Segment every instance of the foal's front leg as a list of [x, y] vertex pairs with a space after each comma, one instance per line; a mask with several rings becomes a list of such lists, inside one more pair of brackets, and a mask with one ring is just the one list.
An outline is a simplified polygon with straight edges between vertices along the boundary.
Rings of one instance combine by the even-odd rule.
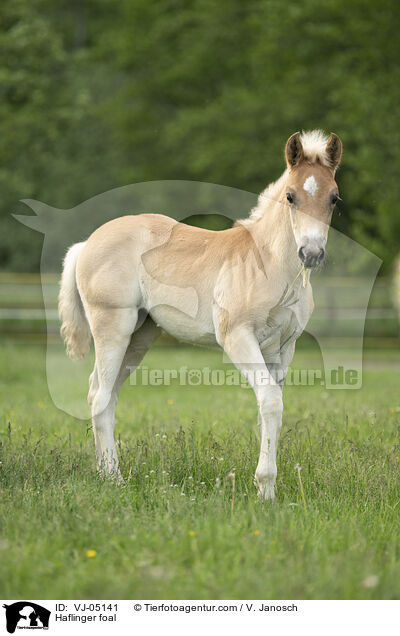
[[260, 444], [260, 453], [257, 467], [255, 475], [255, 481], [257, 485], [260, 498], [268, 500], [274, 499], [275, 493], [275, 485], [277, 473], [276, 458], [279, 435], [282, 422], [282, 392], [279, 386], [266, 391], [263, 401], [259, 405], [259, 423], [261, 443]]
[[273, 500], [275, 494], [275, 484], [277, 472], [276, 461], [276, 455], [279, 432], [282, 422], [283, 405], [282, 400], [282, 390], [280, 385], [269, 371], [266, 365], [257, 340], [252, 332], [247, 328], [242, 327], [233, 330], [222, 339], [220, 343], [232, 361], [252, 387], [256, 396], [258, 408], [258, 417], [261, 441], [259, 459], [255, 475], [255, 481], [258, 488], [260, 498]]

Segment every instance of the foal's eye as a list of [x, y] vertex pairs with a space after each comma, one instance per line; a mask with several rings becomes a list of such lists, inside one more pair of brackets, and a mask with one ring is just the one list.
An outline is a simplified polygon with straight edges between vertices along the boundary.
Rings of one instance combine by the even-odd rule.
[[291, 204], [295, 203], [294, 202], [294, 197], [289, 191], [286, 195], [287, 201]]
[[338, 194], [333, 194], [331, 197], [331, 204], [334, 205], [336, 204], [339, 199], [339, 198]]

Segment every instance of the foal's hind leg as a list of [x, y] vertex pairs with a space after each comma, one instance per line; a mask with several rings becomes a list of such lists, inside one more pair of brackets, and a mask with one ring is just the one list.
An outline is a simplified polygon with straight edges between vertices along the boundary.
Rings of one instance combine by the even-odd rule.
[[[88, 403], [91, 409], [95, 397], [99, 387], [96, 362], [95, 362], [93, 370], [89, 378], [89, 384]], [[100, 442], [99, 437], [96, 433], [94, 422], [93, 421], [93, 426], [95, 446], [97, 465], [100, 468], [102, 461], [102, 451]]]
[[[107, 473], [114, 472], [119, 478], [118, 460], [115, 448], [114, 440], [115, 410], [118, 397], [121, 387], [132, 371], [138, 367], [144, 356], [155, 339], [161, 331], [149, 317], [148, 317], [138, 331], [133, 334], [127, 348], [114, 384], [109, 402], [105, 410], [100, 415], [96, 415], [93, 419], [93, 425], [95, 440], [97, 460], [99, 469], [103, 468]], [[96, 389], [96, 385], [98, 381], [96, 364], [94, 370], [91, 376], [91, 384], [88, 398], [90, 403], [91, 397]], [[107, 457], [110, 453], [110, 449], [112, 449], [112, 455], [113, 465], [109, 471], [109, 462], [107, 462]]]
[[150, 347], [154, 341], [161, 332], [160, 328], [156, 326], [152, 319], [148, 317], [140, 328], [132, 336], [121, 365], [120, 370], [116, 379], [108, 406], [104, 412], [104, 417], [113, 435], [115, 424], [115, 411], [119, 393], [124, 383], [131, 373], [137, 368]]
[[113, 414], [115, 407], [114, 387], [119, 374], [124, 357], [137, 321], [137, 311], [133, 308], [104, 309], [96, 307], [89, 310], [96, 354], [95, 368], [91, 377], [91, 383], [89, 397], [91, 404], [93, 428], [95, 437], [97, 460], [106, 473], [119, 475], [118, 457], [116, 452], [113, 431], [114, 427]]

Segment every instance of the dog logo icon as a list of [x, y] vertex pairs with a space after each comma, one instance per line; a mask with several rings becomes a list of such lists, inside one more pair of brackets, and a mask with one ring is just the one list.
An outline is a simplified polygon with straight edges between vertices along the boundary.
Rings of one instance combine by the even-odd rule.
[[5, 604], [3, 606], [6, 611], [6, 626], [8, 633], [14, 634], [16, 628], [21, 629], [48, 629], [49, 621], [51, 612], [45, 608], [35, 603], [28, 601], [20, 601], [9, 605]]

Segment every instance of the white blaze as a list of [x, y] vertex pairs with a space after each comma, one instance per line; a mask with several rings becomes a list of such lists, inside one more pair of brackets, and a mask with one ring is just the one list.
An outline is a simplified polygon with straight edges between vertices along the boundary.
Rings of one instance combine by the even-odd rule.
[[313, 175], [312, 175], [306, 179], [302, 188], [306, 191], [312, 196], [314, 196], [315, 192], [317, 191], [318, 187], [317, 183]]

